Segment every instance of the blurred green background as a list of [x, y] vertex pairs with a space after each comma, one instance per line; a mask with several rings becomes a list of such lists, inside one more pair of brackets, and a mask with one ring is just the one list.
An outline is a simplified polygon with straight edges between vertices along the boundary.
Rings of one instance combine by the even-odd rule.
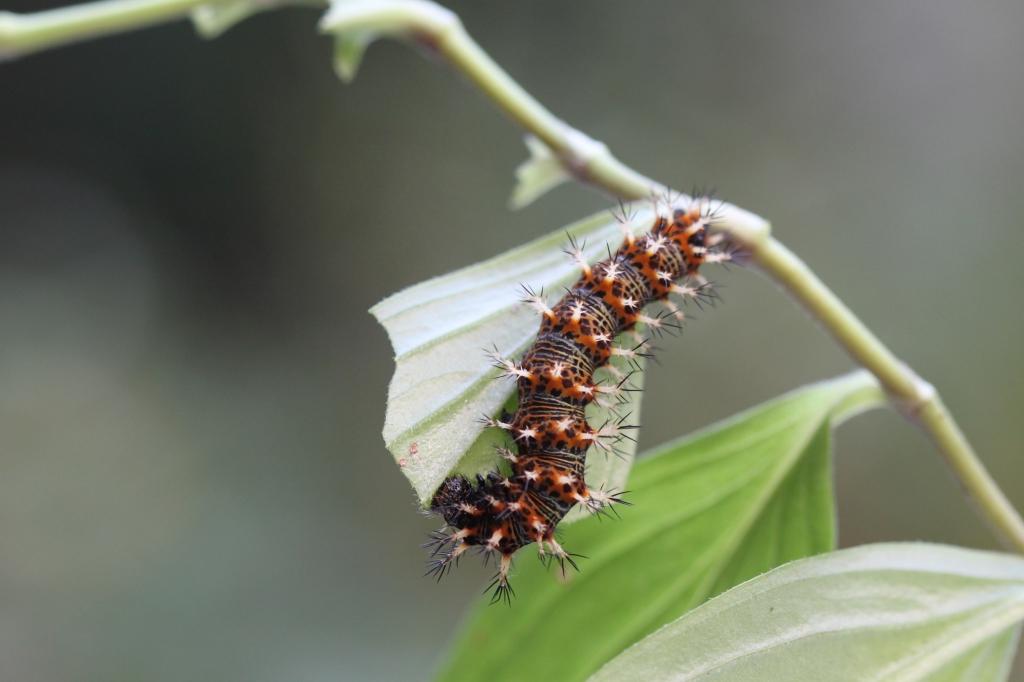
[[[288, 10], [249, 20], [214, 42], [201, 42], [184, 22], [0, 65], [0, 678], [14, 680], [411, 680], [425, 677], [486, 575], [471, 562], [440, 586], [424, 578], [420, 543], [437, 522], [423, 518], [380, 437], [392, 357], [386, 336], [365, 310], [401, 287], [482, 259], [611, 204], [590, 190], [565, 187], [519, 214], [505, 210], [514, 167], [525, 155], [519, 133], [458, 77], [398, 44], [373, 45], [354, 86], [344, 88], [330, 70], [330, 42], [315, 34], [316, 11]], [[610, 145], [625, 162], [676, 186], [714, 185], [723, 197], [772, 219], [776, 230], [895, 351], [935, 383], [1013, 502], [1024, 507], [1021, 226], [1024, 222], [1024, 5], [1018, 1], [703, 2], [453, 3], [469, 29], [490, 53], [557, 114]], [[726, 300], [665, 346], [648, 380], [641, 447], [659, 443], [798, 385], [846, 371], [852, 363], [788, 300], [753, 271], [714, 272]], [[927, 440], [893, 413], [877, 412], [842, 427], [836, 439], [841, 544], [910, 538], [995, 547]], [[43, 3], [6, 0], [3, 9], [30, 12]]]

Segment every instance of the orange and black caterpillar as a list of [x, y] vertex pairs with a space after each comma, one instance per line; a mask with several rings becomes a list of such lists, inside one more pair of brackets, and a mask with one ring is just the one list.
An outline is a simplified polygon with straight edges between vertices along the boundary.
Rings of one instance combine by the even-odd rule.
[[[542, 559], [549, 557], [576, 567], [573, 557], [555, 539], [556, 526], [576, 503], [594, 513], [623, 500], [620, 493], [589, 488], [584, 479], [586, 453], [592, 444], [608, 450], [627, 427], [619, 420], [594, 429], [586, 420], [585, 407], [592, 402], [614, 400], [627, 390], [626, 376], [609, 385], [594, 382], [594, 370], [607, 365], [614, 355], [634, 360], [647, 354], [647, 339], [626, 348], [613, 345], [617, 336], [642, 324], [655, 332], [675, 325], [683, 315], [669, 294], [699, 300], [711, 295], [708, 285], [697, 273], [702, 263], [728, 260], [728, 253], [711, 251], [715, 239], [707, 232], [714, 218], [708, 198], [693, 198], [682, 207], [666, 201], [669, 209], [657, 212], [650, 231], [636, 237], [626, 228], [624, 244], [612, 255], [591, 267], [574, 244], [570, 253], [581, 266], [582, 276], [552, 308], [542, 296], [528, 292], [527, 300], [543, 317], [537, 339], [519, 362], [495, 357], [495, 364], [518, 384], [517, 411], [485, 422], [511, 432], [517, 450], [499, 448], [499, 452], [509, 463], [509, 473], [492, 472], [472, 482], [464, 476], [447, 477], [432, 499], [431, 511], [442, 516], [448, 526], [432, 535], [431, 573], [441, 578], [464, 551], [475, 545], [486, 554], [500, 554], [498, 573], [493, 581], [494, 601], [510, 598], [508, 577], [512, 556], [521, 547], [536, 542]], [[667, 309], [657, 316], [644, 314], [645, 305], [660, 300]]]

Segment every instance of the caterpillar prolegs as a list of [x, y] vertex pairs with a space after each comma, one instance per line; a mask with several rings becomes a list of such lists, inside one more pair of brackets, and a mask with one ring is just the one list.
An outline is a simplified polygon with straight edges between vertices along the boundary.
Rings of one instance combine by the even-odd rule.
[[[651, 230], [636, 237], [627, 226], [623, 245], [606, 259], [590, 266], [575, 243], [569, 251], [583, 272], [558, 303], [549, 307], [543, 296], [527, 291], [526, 302], [535, 307], [543, 318], [537, 338], [519, 362], [495, 356], [495, 366], [518, 383], [518, 402], [515, 413], [487, 419], [488, 424], [509, 431], [516, 449], [499, 448], [499, 454], [508, 461], [508, 472], [494, 471], [473, 481], [463, 476], [447, 477], [432, 499], [431, 510], [445, 518], [446, 527], [432, 535], [430, 572], [441, 578], [470, 546], [498, 556], [498, 571], [492, 583], [495, 601], [511, 596], [508, 576], [513, 554], [522, 547], [536, 542], [542, 560], [551, 559], [576, 567], [574, 556], [563, 549], [554, 536], [557, 525], [576, 504], [596, 513], [623, 501], [622, 493], [589, 488], [584, 477], [586, 452], [593, 446], [609, 450], [628, 427], [620, 421], [595, 428], [586, 421], [585, 409], [591, 402], [612, 403], [628, 389], [628, 375], [609, 383], [594, 382], [594, 370], [606, 366], [614, 355], [634, 360], [649, 353], [649, 338], [621, 347], [612, 341], [641, 324], [654, 333], [676, 327], [685, 314], [669, 296], [700, 300], [712, 296], [708, 283], [697, 273], [702, 264], [729, 260], [728, 252], [714, 250], [718, 236], [708, 234], [714, 217], [709, 198], [697, 197], [680, 206], [669, 201], [657, 203]], [[666, 308], [658, 314], [644, 313], [646, 306], [658, 301]]]

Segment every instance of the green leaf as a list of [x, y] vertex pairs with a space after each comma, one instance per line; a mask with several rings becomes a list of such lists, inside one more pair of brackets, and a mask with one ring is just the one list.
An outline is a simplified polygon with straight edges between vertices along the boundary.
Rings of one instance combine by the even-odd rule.
[[[447, 681], [542, 679], [582, 680], [631, 644], [723, 590], [782, 563], [835, 548], [835, 535], [830, 455], [830, 427], [850, 415], [884, 403], [884, 397], [871, 375], [860, 372], [791, 392], [684, 439], [664, 445], [638, 462], [629, 483], [633, 506], [623, 511], [621, 522], [590, 518], [565, 530], [563, 543], [567, 550], [589, 556], [581, 564], [581, 572], [560, 580], [557, 572], [548, 572], [525, 551], [518, 558], [512, 582], [519, 596], [511, 610], [477, 604], [439, 676]], [[677, 397], [684, 410], [686, 394]]]
[[[547, 292], [552, 302], [561, 296], [561, 288], [579, 276], [577, 268], [563, 252], [570, 235], [578, 241], [590, 263], [601, 259], [622, 241], [622, 226], [605, 211], [488, 260], [408, 288], [380, 302], [369, 311], [386, 328], [396, 354], [396, 369], [390, 384], [383, 436], [386, 445], [424, 504], [446, 476], [455, 471], [470, 474], [495, 468], [494, 446], [504, 443], [505, 433], [497, 429], [482, 429], [480, 416], [497, 414], [513, 395], [515, 384], [508, 380], [495, 380], [497, 373], [485, 350], [493, 348], [504, 357], [520, 357], [540, 328], [537, 314], [522, 302], [522, 285]], [[632, 462], [633, 451], [629, 448], [622, 458], [588, 457], [586, 479], [594, 484], [621, 488]], [[620, 412], [638, 418], [640, 392], [633, 392], [630, 405], [618, 407]], [[640, 211], [632, 220], [631, 227], [645, 229], [652, 213]], [[599, 424], [606, 418], [596, 406], [587, 418]], [[630, 383], [639, 386], [641, 378], [634, 376]]]
[[708, 602], [626, 650], [590, 678], [592, 682], [716, 680], [735, 682], [768, 680], [853, 682], [862, 680], [983, 682], [1006, 679], [1024, 610], [1024, 558], [939, 545], [906, 543], [869, 545], [791, 563], [745, 583]]

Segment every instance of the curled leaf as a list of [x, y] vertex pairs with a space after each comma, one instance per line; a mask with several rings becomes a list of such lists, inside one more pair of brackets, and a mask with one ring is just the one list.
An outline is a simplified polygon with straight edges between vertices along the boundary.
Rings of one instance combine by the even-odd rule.
[[[536, 313], [521, 302], [523, 285], [544, 293], [551, 303], [563, 295], [562, 288], [578, 278], [578, 269], [563, 252], [570, 236], [583, 246], [585, 259], [595, 263], [622, 240], [622, 226], [605, 211], [488, 260], [408, 288], [380, 302], [369, 311], [386, 328], [396, 355], [396, 369], [390, 384], [383, 436], [386, 444], [423, 503], [427, 502], [445, 477], [454, 472], [471, 474], [495, 468], [494, 446], [503, 443], [504, 431], [482, 428], [480, 417], [495, 415], [513, 396], [516, 384], [497, 377], [488, 349], [508, 358], [518, 358], [530, 345], [540, 325]], [[627, 448], [621, 459], [592, 453], [588, 458], [588, 480], [601, 483], [621, 484], [631, 464], [633, 451]], [[632, 404], [618, 409], [637, 418], [639, 393], [631, 393]], [[640, 211], [630, 224], [635, 229], [652, 215]], [[593, 422], [603, 421], [601, 414], [594, 414]]]

